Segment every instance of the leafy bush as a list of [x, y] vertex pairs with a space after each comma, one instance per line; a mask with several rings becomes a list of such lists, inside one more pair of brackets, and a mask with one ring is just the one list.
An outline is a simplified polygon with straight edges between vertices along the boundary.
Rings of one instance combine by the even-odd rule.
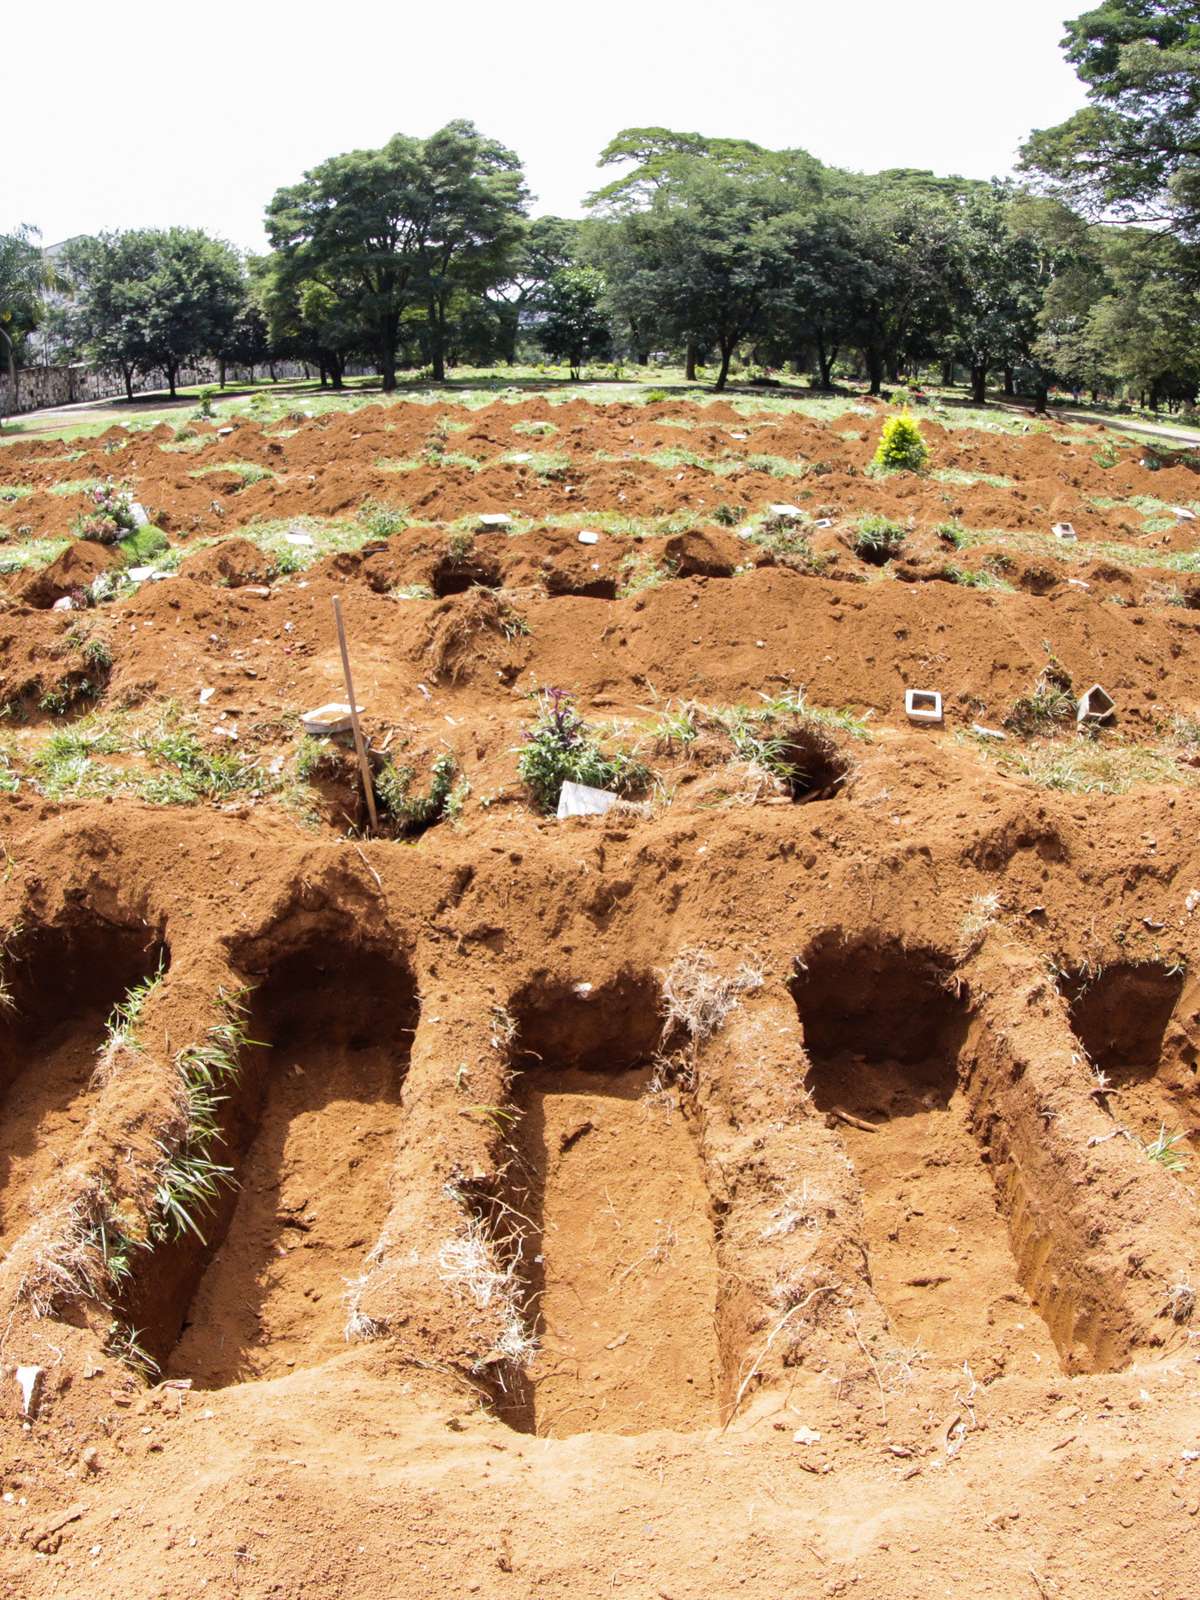
[[403, 510], [373, 499], [369, 499], [361, 505], [358, 514], [358, 521], [373, 537], [382, 539], [404, 530], [407, 526], [407, 517]]
[[198, 399], [198, 404], [195, 416], [201, 419], [211, 419], [214, 414], [213, 404], [218, 392], [215, 388], [208, 387], [201, 390]]
[[559, 689], [548, 689], [541, 699], [541, 712], [536, 722], [527, 730], [518, 761], [518, 770], [539, 809], [548, 812], [556, 809], [563, 782], [570, 781], [620, 793], [634, 791], [644, 787], [650, 776], [647, 768], [623, 751], [604, 753], [593, 730], [576, 713], [571, 696]]
[[647, 391], [643, 397], [644, 403], [649, 404], [661, 403], [667, 401], [669, 397], [667, 390], [659, 388], [654, 388]]
[[376, 795], [384, 810], [405, 833], [420, 832], [449, 814], [449, 804], [457, 771], [456, 759], [450, 751], [444, 751], [433, 763], [430, 788], [427, 794], [415, 795], [410, 792], [415, 772], [408, 766], [397, 767], [390, 759], [384, 763], [374, 780]]
[[713, 512], [713, 520], [719, 525], [725, 527], [733, 527], [737, 525], [745, 514], [745, 507], [722, 502], [716, 506]]
[[902, 471], [919, 472], [925, 469], [929, 453], [928, 447], [921, 434], [919, 425], [904, 412], [888, 419], [884, 425], [880, 442], [872, 462], [874, 467], [883, 471]]
[[854, 552], [862, 559], [874, 565], [882, 565], [898, 554], [906, 538], [906, 530], [898, 524], [881, 515], [868, 515], [859, 519], [853, 541]]

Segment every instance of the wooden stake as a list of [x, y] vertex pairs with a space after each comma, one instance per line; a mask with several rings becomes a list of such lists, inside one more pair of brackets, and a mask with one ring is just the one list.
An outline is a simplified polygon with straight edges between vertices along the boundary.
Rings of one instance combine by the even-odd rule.
[[334, 596], [332, 602], [335, 617], [353, 733], [366, 801], [371, 831], [375, 833], [378, 829], [378, 819], [370, 769], [358, 717], [345, 629], [341, 610], [340, 597]]

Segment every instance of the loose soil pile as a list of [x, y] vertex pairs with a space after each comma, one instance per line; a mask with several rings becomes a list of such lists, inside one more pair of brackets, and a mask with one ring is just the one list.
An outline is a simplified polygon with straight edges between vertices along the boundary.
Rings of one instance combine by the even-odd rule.
[[[395, 404], [305, 422], [106, 435], [76, 453], [43, 438], [0, 453], [0, 519], [20, 557], [68, 534], [82, 482], [121, 479], [168, 537], [167, 577], [53, 611], [118, 570], [91, 545], [0, 576], [0, 812], [0, 1596], [534, 1596], [1031, 1595], [1191, 1596], [1200, 1534], [1200, 1071], [1197, 546], [1190, 469], [1150, 467], [1094, 430], [1016, 435], [926, 426], [938, 478], [867, 476], [882, 416], [862, 407], [831, 422], [728, 406], [522, 402], [469, 410]], [[559, 822], [536, 811], [516, 769], [539, 692], [553, 685], [652, 774], [634, 806]], [[344, 695], [331, 599], [344, 612], [385, 825], [369, 837], [350, 745], [303, 740], [298, 715]], [[865, 513], [901, 524], [901, 553], [880, 567], [855, 548]], [[1100, 681], [1118, 704], [1112, 726], [1077, 734], [1072, 697]], [[904, 688], [941, 690], [946, 722], [922, 728], [904, 717]]]

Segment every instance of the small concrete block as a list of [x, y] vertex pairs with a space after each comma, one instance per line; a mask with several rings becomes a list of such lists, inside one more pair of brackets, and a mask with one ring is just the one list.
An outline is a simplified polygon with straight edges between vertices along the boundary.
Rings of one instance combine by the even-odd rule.
[[833, 526], [833, 519], [828, 517], [817, 519], [814, 526], [819, 529], [824, 529]]
[[771, 517], [780, 520], [791, 521], [800, 520], [803, 515], [801, 508], [789, 503], [774, 503], [768, 505], [767, 510]]
[[[342, 703], [328, 703], [303, 714], [301, 720], [303, 732], [317, 736], [327, 736], [348, 731], [353, 727], [349, 704]], [[365, 708], [357, 705], [356, 710], [360, 716]]]
[[512, 526], [512, 519], [509, 515], [502, 513], [486, 513], [480, 515], [478, 520], [480, 528], [486, 531], [503, 531]]
[[150, 580], [154, 573], [155, 569], [149, 565], [133, 567], [126, 570], [126, 575], [132, 582], [139, 583]]
[[596, 531], [584, 530], [579, 532], [577, 538], [579, 543], [586, 545], [594, 545], [598, 543], [600, 536]]
[[940, 724], [943, 720], [942, 696], [939, 692], [909, 689], [905, 690], [905, 711], [910, 721], [922, 723]]
[[131, 502], [129, 508], [135, 527], [143, 527], [148, 525], [150, 520], [148, 514], [143, 506], [137, 502]]
[[618, 797], [615, 793], [568, 781], [562, 784], [556, 817], [603, 815], [617, 803]]
[[1112, 719], [1116, 709], [1115, 702], [1101, 685], [1095, 683], [1079, 700], [1077, 710], [1077, 723], [1104, 724]]
[[1054, 524], [1051, 531], [1058, 540], [1069, 542], [1077, 541], [1078, 536], [1071, 522], [1060, 522]]

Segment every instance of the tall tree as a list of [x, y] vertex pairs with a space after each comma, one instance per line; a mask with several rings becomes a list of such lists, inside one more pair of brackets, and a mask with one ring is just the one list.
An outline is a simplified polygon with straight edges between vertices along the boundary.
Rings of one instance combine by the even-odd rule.
[[583, 360], [606, 351], [610, 341], [608, 321], [603, 305], [606, 286], [603, 274], [594, 267], [567, 265], [553, 274], [539, 302], [542, 315], [537, 331], [539, 340], [554, 359], [568, 359], [572, 379], [578, 379]]
[[0, 235], [0, 347], [8, 372], [12, 410], [19, 409], [18, 359], [24, 338], [38, 325], [42, 310], [42, 295], [49, 279], [42, 251], [33, 243], [37, 231], [21, 225], [10, 233]]
[[1022, 149], [1022, 166], [1092, 217], [1165, 222], [1186, 237], [1200, 237], [1200, 12], [1194, 0], [1108, 0], [1069, 23], [1062, 47], [1087, 88], [1090, 105], [1054, 128], [1035, 131]]
[[447, 311], [456, 288], [468, 283], [476, 293], [505, 274], [508, 252], [516, 241], [525, 195], [518, 158], [494, 141], [484, 139], [469, 122], [453, 122], [426, 141], [397, 134], [380, 150], [351, 152], [320, 164], [295, 185], [278, 191], [267, 208], [267, 232], [272, 244], [297, 269], [296, 279], [323, 284], [342, 300], [348, 289], [367, 344], [374, 349], [385, 392], [394, 390], [402, 318], [416, 304], [428, 314], [435, 366], [444, 369]]
[[77, 240], [67, 252], [68, 271], [74, 286], [73, 318], [76, 340], [99, 365], [120, 368], [131, 399], [133, 374], [162, 369], [174, 397], [179, 369], [199, 357], [217, 356], [227, 341], [246, 292], [242, 263], [230, 246], [196, 229], [174, 228], [166, 230], [134, 230]]

